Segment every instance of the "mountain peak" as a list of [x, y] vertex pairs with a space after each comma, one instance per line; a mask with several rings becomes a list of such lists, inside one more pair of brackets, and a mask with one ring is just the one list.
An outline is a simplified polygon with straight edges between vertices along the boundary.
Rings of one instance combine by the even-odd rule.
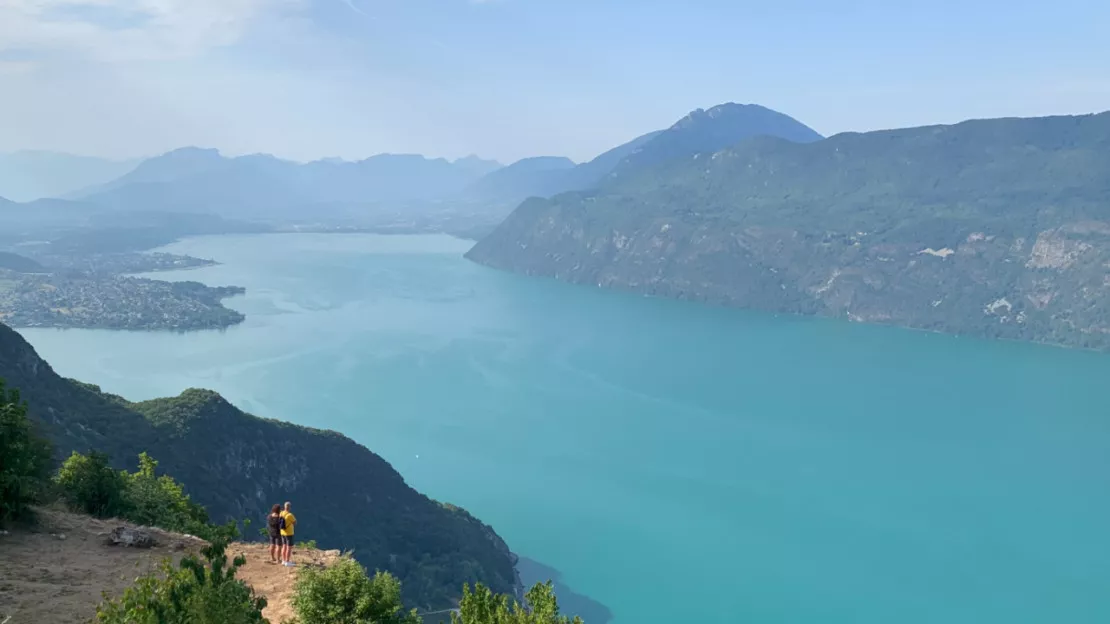
[[[673, 125], [672, 129], [688, 128], [694, 125], [731, 122], [746, 124], [753, 136], [763, 134], [770, 136], [781, 136], [776, 130], [787, 129], [787, 126], [796, 126], [790, 129], [797, 139], [784, 136], [780, 137], [797, 142], [805, 142], [822, 139], [821, 135], [789, 116], [759, 104], [726, 102], [707, 109], [698, 108], [689, 113]], [[766, 132], [758, 132], [760, 125]]]
[[568, 169], [575, 166], [575, 162], [566, 157], [560, 156], [535, 156], [521, 159], [509, 165], [508, 168], [531, 171], [542, 169]]
[[188, 169], [197, 169], [210, 167], [227, 160], [217, 148], [203, 148], [190, 146], [175, 149], [144, 161], [131, 174], [140, 174], [145, 171], [187, 168]]
[[454, 167], [471, 175], [476, 179], [500, 169], [504, 166], [496, 160], [490, 160], [484, 159], [474, 154], [471, 154], [465, 157], [456, 159], [451, 163]]
[[470, 164], [479, 163], [492, 164], [497, 166], [501, 166], [497, 160], [493, 159], [484, 159], [475, 154], [470, 154], [464, 157], [458, 158], [453, 161], [454, 164]]
[[739, 104], [729, 102], [706, 109], [697, 109], [687, 114], [668, 129], [653, 138], [628, 157], [615, 171], [619, 175], [636, 167], [649, 166], [655, 163], [684, 158], [700, 153], [713, 153], [747, 139], [760, 136], [771, 136], [797, 143], [805, 143], [821, 140], [822, 136], [807, 126], [787, 115], [757, 104]]
[[697, 108], [678, 121], [675, 125], [689, 123], [701, 119], [716, 119], [730, 115], [775, 113], [775, 111], [761, 105], [730, 102], [726, 102], [709, 108], [710, 109]]
[[162, 156], [195, 154], [200, 155], [220, 156], [221, 154], [218, 148], [212, 148], [193, 146], [184, 146], [170, 150], [162, 154]]

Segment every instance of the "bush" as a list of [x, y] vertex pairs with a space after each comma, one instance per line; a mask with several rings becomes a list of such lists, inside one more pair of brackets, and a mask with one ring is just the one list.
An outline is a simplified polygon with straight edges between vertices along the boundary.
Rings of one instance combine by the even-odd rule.
[[24, 517], [29, 504], [34, 502], [46, 480], [50, 458], [50, 448], [48, 443], [34, 434], [26, 412], [26, 404], [21, 401], [18, 391], [7, 391], [2, 380], [0, 380], [0, 527], [7, 521]]
[[97, 622], [101, 624], [261, 624], [268, 621], [261, 615], [267, 600], [256, 596], [245, 583], [235, 578], [236, 570], [246, 562], [243, 557], [236, 558], [227, 568], [226, 543], [217, 541], [203, 551], [207, 565], [190, 556], [183, 559], [176, 570], [166, 560], [160, 574], [142, 577], [117, 600], [108, 600], [97, 608]]
[[124, 475], [113, 469], [106, 454], [93, 452], [86, 456], [75, 451], [62, 465], [57, 474], [55, 481], [63, 497], [72, 508], [99, 517], [124, 517], [126, 509], [125, 490], [127, 484]]
[[207, 511], [185, 493], [182, 485], [169, 476], [156, 474], [157, 461], [144, 452], [139, 455], [139, 468], [135, 473], [119, 472], [110, 467], [108, 455], [93, 452], [86, 456], [75, 452], [63, 464], [58, 473], [56, 481], [63, 496], [72, 508], [100, 517], [118, 517], [138, 524], [191, 534], [210, 541], [229, 541], [240, 536], [235, 522], [215, 526], [210, 524]]
[[[158, 462], [144, 452], [139, 455], [139, 469], [134, 473], [123, 473], [125, 484], [126, 519], [143, 525], [159, 527], [168, 530], [187, 533], [206, 538], [214, 538], [207, 511], [184, 493], [183, 486], [167, 475], [157, 476], [155, 472]], [[228, 534], [227, 539], [235, 537]]]
[[370, 579], [363, 567], [350, 557], [344, 557], [334, 565], [324, 569], [306, 568], [301, 570], [296, 583], [292, 602], [298, 618], [298, 624], [421, 624], [415, 610], [404, 611], [401, 600], [401, 583], [389, 573], [378, 572]]
[[559, 614], [559, 610], [551, 582], [544, 584], [537, 583], [526, 595], [527, 609], [508, 596], [494, 594], [486, 587], [477, 583], [472, 592], [468, 586], [464, 586], [464, 594], [459, 606], [459, 612], [451, 615], [451, 624], [583, 624], [579, 617], [570, 618]]

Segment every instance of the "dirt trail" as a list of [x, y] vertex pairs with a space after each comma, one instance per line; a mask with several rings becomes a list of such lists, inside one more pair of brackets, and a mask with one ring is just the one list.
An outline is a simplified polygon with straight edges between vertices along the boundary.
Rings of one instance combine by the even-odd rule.
[[341, 555], [339, 550], [321, 551], [294, 547], [293, 559], [297, 566], [287, 567], [270, 563], [269, 545], [257, 543], [233, 543], [228, 550], [229, 557], [244, 555], [248, 562], [238, 570], [237, 576], [251, 586], [257, 594], [266, 597], [268, 604], [263, 611], [264, 616], [273, 624], [279, 624], [293, 618], [294, 614], [291, 603], [293, 586], [298, 572], [308, 567], [326, 567], [339, 559]]
[[139, 577], [157, 569], [163, 559], [170, 557], [176, 562], [185, 554], [199, 552], [205, 543], [198, 539], [150, 529], [157, 542], [156, 547], [145, 549], [104, 545], [104, 535], [119, 526], [135, 526], [118, 520], [102, 520], [50, 509], [39, 509], [37, 525], [30, 527], [9, 527], [8, 535], [0, 535], [0, 622], [9, 617], [7, 624], [24, 624], [88, 622], [95, 617], [96, 606], [103, 600], [103, 594], [118, 596]]
[[[185, 554], [197, 554], [207, 544], [197, 538], [147, 528], [156, 539], [156, 547], [146, 549], [106, 545], [103, 537], [115, 527], [136, 525], [118, 520], [102, 520], [52, 509], [40, 509], [35, 527], [9, 527], [7, 534], [0, 534], [0, 622], [7, 624], [48, 624], [89, 623], [95, 616], [96, 607], [106, 595], [117, 598], [138, 577], [157, 570], [162, 560], [168, 557], [176, 563]], [[233, 543], [228, 550], [229, 556], [243, 555], [248, 559], [237, 575], [270, 601], [264, 615], [274, 624], [280, 624], [293, 616], [290, 602], [295, 575], [306, 566], [326, 566], [340, 557], [340, 551], [294, 550], [294, 559], [300, 566], [292, 568], [269, 564], [268, 544]]]

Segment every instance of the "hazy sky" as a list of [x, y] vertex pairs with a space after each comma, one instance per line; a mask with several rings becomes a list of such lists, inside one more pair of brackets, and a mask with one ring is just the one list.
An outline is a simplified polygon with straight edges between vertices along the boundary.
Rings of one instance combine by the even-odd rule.
[[642, 133], [668, 125], [691, 109], [731, 101], [760, 103], [796, 117], [823, 133], [955, 121], [975, 117], [1095, 112], [1110, 109], [1110, 1], [936, 0], [916, 2], [901, 0], [271, 0], [0, 0], [0, 150], [32, 148], [121, 157], [150, 155], [187, 144], [217, 147], [229, 154], [264, 152], [301, 160], [327, 156], [358, 158], [385, 151], [454, 157], [472, 153], [508, 161], [527, 155], [554, 154], [581, 160]]

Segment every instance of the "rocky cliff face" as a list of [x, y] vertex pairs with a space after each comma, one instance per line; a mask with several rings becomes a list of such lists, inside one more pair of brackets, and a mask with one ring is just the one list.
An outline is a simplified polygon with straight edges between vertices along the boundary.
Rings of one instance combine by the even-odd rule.
[[446, 608], [460, 595], [463, 583], [481, 581], [501, 592], [520, 591], [514, 556], [494, 530], [458, 507], [438, 503], [413, 490], [385, 460], [338, 433], [306, 428], [244, 414], [212, 391], [190, 389], [178, 397], [135, 403], [100, 392], [97, 387], [60, 378], [18, 334], [0, 323], [0, 375], [28, 401], [32, 418], [52, 441], [59, 459], [74, 450], [109, 452], [119, 467], [133, 468], [137, 454], [145, 450], [161, 462], [159, 467], [183, 482], [193, 499], [206, 506], [214, 520], [250, 518], [258, 528], [272, 504], [291, 500], [300, 521], [298, 534], [327, 548], [350, 549], [368, 569], [389, 570], [402, 580], [407, 604], [423, 609]]
[[813, 314], [950, 332], [1110, 349], [1110, 114], [1077, 118], [1002, 120], [865, 135], [844, 135], [806, 145], [760, 140], [639, 172], [614, 189], [527, 201], [467, 255], [474, 261], [505, 270], [648, 294], [790, 313]]

